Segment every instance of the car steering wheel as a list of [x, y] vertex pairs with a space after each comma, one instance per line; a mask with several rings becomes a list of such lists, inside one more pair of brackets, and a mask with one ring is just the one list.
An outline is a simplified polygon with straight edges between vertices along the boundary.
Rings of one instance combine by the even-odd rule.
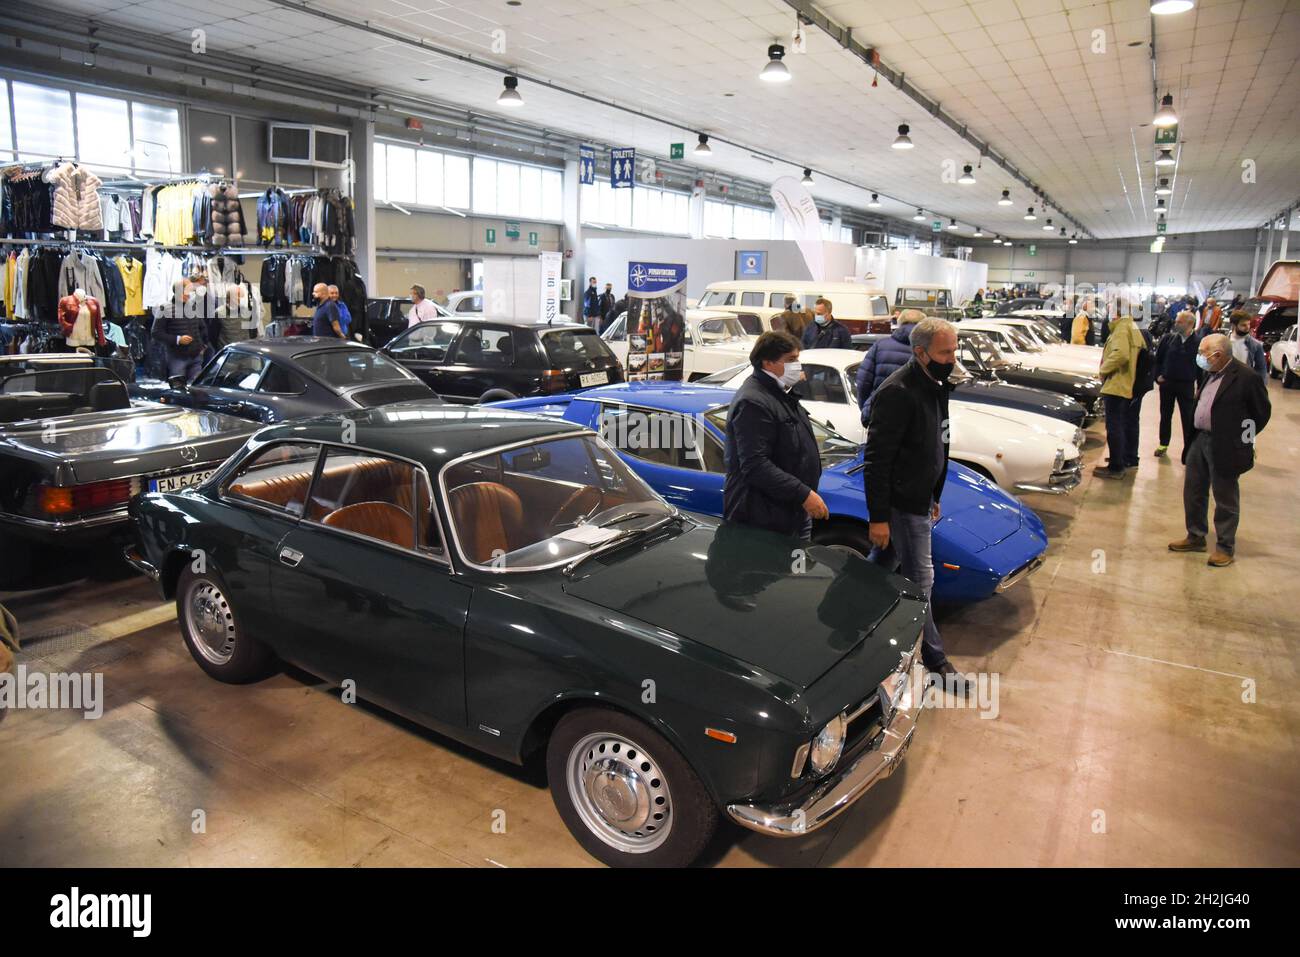
[[[599, 510], [603, 504], [605, 495], [604, 491], [589, 486], [575, 490], [558, 509], [552, 517], [550, 523], [551, 527], [562, 527], [566, 525], [576, 525], [580, 519], [588, 518]], [[591, 501], [591, 496], [595, 496], [595, 503], [588, 508], [587, 504]]]

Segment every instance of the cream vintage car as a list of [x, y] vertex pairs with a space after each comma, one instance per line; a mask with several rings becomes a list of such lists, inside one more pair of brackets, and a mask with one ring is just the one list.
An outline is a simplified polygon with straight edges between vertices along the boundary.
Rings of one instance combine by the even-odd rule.
[[964, 320], [956, 325], [959, 337], [980, 333], [990, 338], [1008, 359], [1026, 368], [1075, 373], [1096, 376], [1100, 365], [1102, 350], [1096, 346], [1046, 345], [1022, 325], [1033, 324], [1034, 320], [1020, 320], [999, 318]]
[[[951, 429], [950, 458], [986, 476], [1007, 491], [1064, 494], [1080, 484], [1082, 470], [1080, 454], [1084, 439], [1083, 431], [1063, 420], [1019, 409], [951, 400], [949, 406]], [[858, 350], [808, 349], [799, 353], [805, 379], [800, 388], [803, 405], [812, 418], [853, 441], [864, 442], [867, 434], [861, 421], [855, 379], [864, 354]], [[726, 384], [737, 388], [752, 372], [749, 365], [733, 370]]]
[[810, 280], [770, 280], [746, 279], [710, 283], [700, 301], [700, 307], [736, 314], [749, 333], [756, 334], [773, 329], [772, 318], [784, 311], [786, 298], [793, 297], [798, 308], [811, 312], [818, 298], [827, 298], [832, 304], [832, 311], [836, 319], [853, 333], [888, 332], [890, 325], [890, 311], [888, 299], [883, 290], [854, 282], [814, 282]]

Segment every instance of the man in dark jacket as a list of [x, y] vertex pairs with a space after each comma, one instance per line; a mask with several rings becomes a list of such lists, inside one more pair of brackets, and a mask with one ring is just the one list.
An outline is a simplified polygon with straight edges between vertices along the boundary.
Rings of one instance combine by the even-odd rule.
[[[874, 395], [864, 451], [865, 486], [873, 560], [892, 566], [895, 556], [901, 573], [916, 583], [929, 600], [934, 580], [931, 546], [932, 524], [940, 519], [940, 498], [945, 483], [949, 450], [948, 379], [955, 366], [958, 333], [946, 320], [929, 317], [911, 327], [912, 355], [907, 364], [891, 374]], [[941, 676], [948, 688], [958, 694], [968, 694], [972, 686], [949, 663], [932, 614], [928, 607], [922, 639], [922, 659], [929, 670]]]
[[1162, 337], [1157, 347], [1154, 368], [1159, 391], [1160, 410], [1159, 443], [1155, 451], [1157, 457], [1165, 457], [1171, 440], [1173, 411], [1176, 403], [1179, 413], [1184, 452], [1190, 443], [1193, 431], [1192, 416], [1195, 385], [1199, 374], [1196, 358], [1199, 339], [1194, 335], [1195, 317], [1189, 310], [1177, 313], [1174, 327]]
[[828, 519], [828, 509], [816, 490], [822, 472], [819, 450], [807, 412], [790, 390], [801, 378], [798, 343], [785, 333], [768, 331], [759, 336], [749, 356], [754, 372], [738, 389], [731, 402], [727, 423], [725, 462], [724, 517], [727, 521], [750, 525], [806, 540], [810, 539], [812, 519]]
[[201, 370], [206, 343], [205, 334], [206, 311], [200, 306], [206, 290], [199, 291], [182, 280], [175, 284], [172, 300], [167, 306], [156, 308], [152, 328], [152, 337], [162, 344], [165, 351], [168, 379], [182, 375], [187, 383]]
[[804, 329], [802, 340], [803, 348], [837, 348], [848, 349], [852, 348], [852, 337], [847, 328], [837, 322], [832, 315], [832, 304], [828, 299], [818, 298], [814, 307], [814, 321]]
[[1193, 417], [1194, 433], [1184, 454], [1185, 472], [1183, 495], [1187, 536], [1182, 540], [1168, 544], [1174, 552], [1205, 552], [1208, 532], [1207, 514], [1211, 489], [1215, 500], [1214, 521], [1217, 545], [1207, 562], [1212, 567], [1228, 566], [1234, 562], [1235, 536], [1240, 517], [1239, 476], [1253, 467], [1255, 438], [1266, 426], [1272, 411], [1265, 384], [1251, 368], [1233, 358], [1228, 337], [1221, 334], [1209, 334], [1200, 340], [1197, 363], [1205, 373], [1199, 384]]
[[337, 303], [330, 299], [327, 285], [323, 283], [316, 283], [313, 287], [313, 297], [318, 304], [313, 315], [311, 332], [312, 336], [344, 338]]
[[585, 323], [593, 328], [597, 328], [600, 322], [601, 308], [600, 296], [597, 287], [597, 280], [594, 276], [589, 278], [589, 285], [584, 293], [583, 302], [583, 315]]
[[617, 300], [612, 289], [612, 283], [606, 283], [604, 292], [600, 295], [599, 304], [600, 318], [597, 331], [601, 333], [616, 316], [614, 312]]
[[869, 421], [871, 400], [873, 394], [886, 379], [910, 360], [912, 355], [910, 337], [913, 327], [926, 316], [918, 309], [906, 309], [900, 313], [897, 326], [890, 335], [873, 343], [859, 367], [856, 377], [856, 386], [863, 425]]

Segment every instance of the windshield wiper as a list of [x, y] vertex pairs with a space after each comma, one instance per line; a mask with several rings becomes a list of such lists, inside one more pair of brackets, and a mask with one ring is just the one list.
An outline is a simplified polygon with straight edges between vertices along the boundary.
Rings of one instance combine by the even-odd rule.
[[[564, 567], [563, 572], [566, 576], [571, 575], [581, 563], [597, 554], [606, 551], [609, 547], [626, 541], [631, 538], [647, 534], [656, 530], [671, 521], [684, 519], [680, 512], [673, 512], [656, 522], [642, 528], [621, 530], [617, 535], [605, 541], [595, 544], [584, 554], [574, 559]], [[625, 515], [611, 521], [617, 521], [634, 515]], [[653, 513], [640, 512], [635, 515], [646, 516]], [[607, 527], [606, 523], [595, 527]]]

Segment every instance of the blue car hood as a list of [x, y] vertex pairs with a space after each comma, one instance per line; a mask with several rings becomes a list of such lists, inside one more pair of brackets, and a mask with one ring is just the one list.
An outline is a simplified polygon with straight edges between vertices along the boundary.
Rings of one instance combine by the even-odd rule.
[[[1019, 530], [1024, 522], [1023, 507], [1019, 501], [965, 466], [950, 462], [942, 496], [940, 525], [949, 539], [974, 553], [1002, 541]], [[860, 455], [856, 461], [841, 463], [825, 470], [819, 488], [823, 496], [833, 496], [836, 502], [826, 499], [832, 512], [839, 511], [866, 516], [864, 480]], [[846, 502], [851, 507], [846, 507], [839, 502]]]

